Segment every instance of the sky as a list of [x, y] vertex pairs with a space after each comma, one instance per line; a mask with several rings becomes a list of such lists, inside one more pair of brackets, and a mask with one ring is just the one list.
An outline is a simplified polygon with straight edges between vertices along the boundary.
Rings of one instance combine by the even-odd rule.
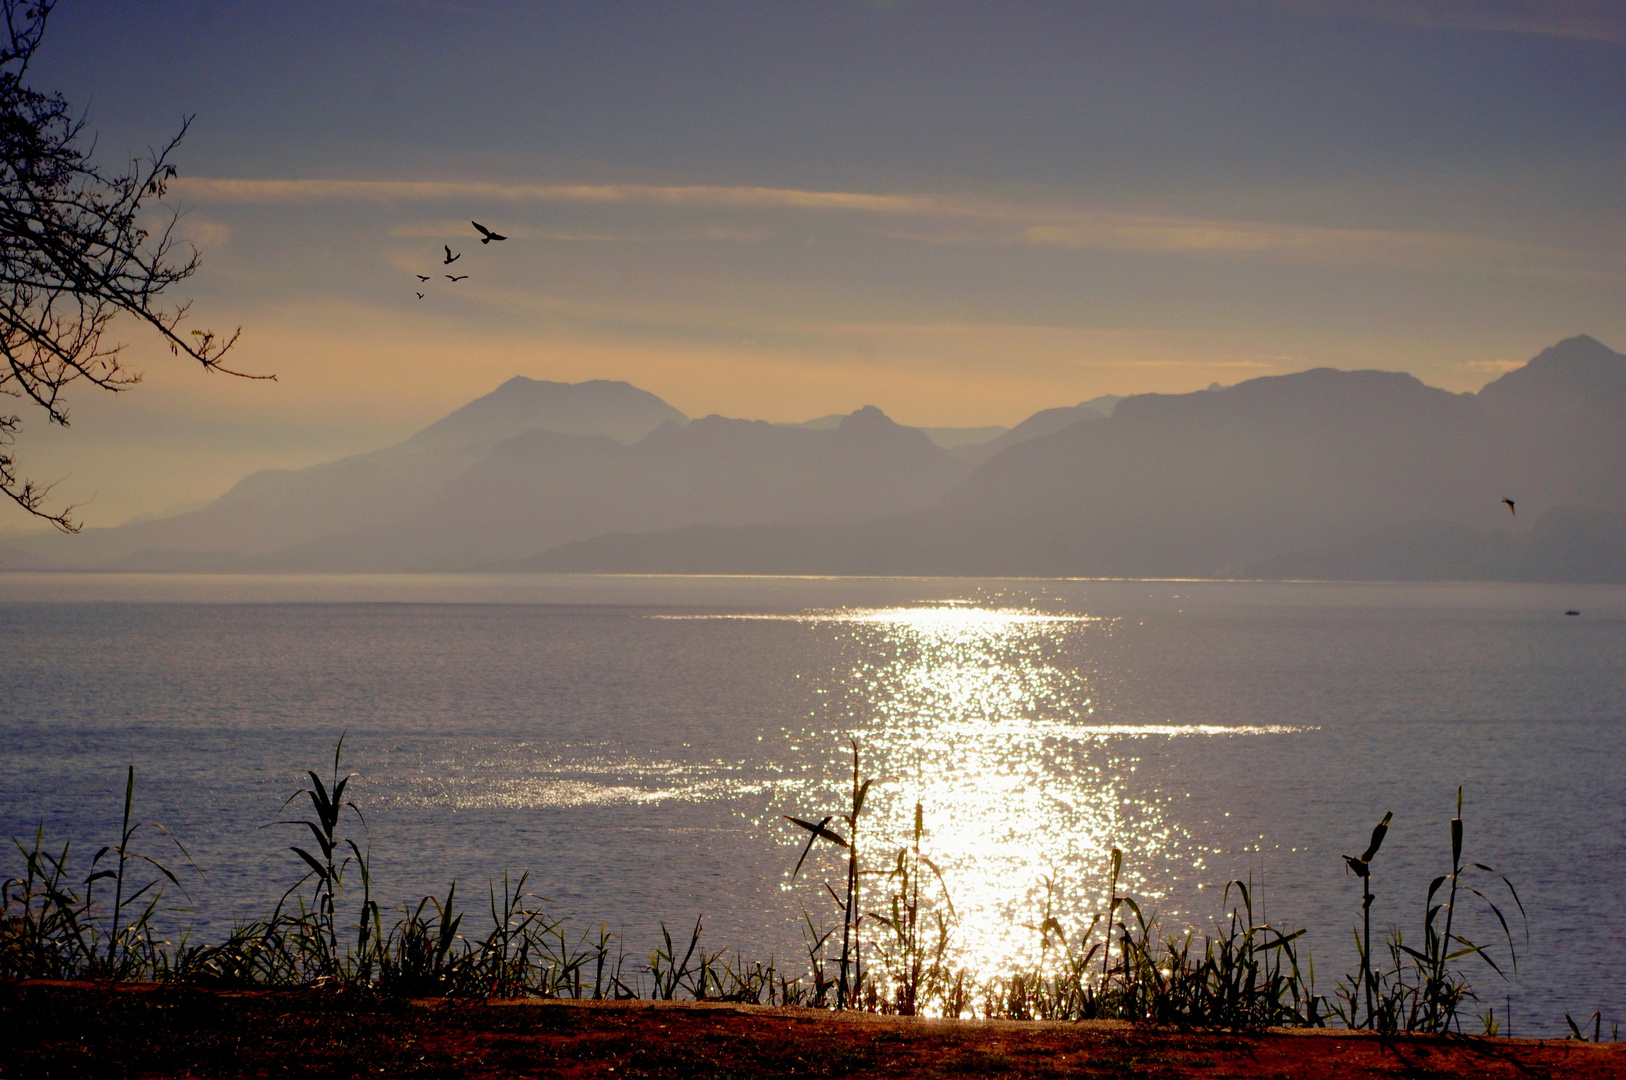
[[[563, 4], [357, 0], [324, 3], [60, 0], [29, 78], [86, 111], [102, 163], [116, 166], [191, 122], [169, 198], [203, 267], [174, 297], [194, 302], [192, 326], [243, 330], [234, 364], [278, 381], [241, 381], [184, 366], [132, 323], [117, 326], [143, 384], [120, 396], [80, 389], [65, 432], [30, 415], [16, 450], [23, 469], [94, 526], [198, 504], [256, 469], [298, 467], [391, 444], [515, 375], [551, 380], [624, 379], [685, 411], [792, 422], [875, 404], [899, 422], [927, 426], [1013, 425], [1035, 411], [1110, 393], [1179, 392], [1322, 366], [1403, 370], [1451, 391], [1471, 391], [1562, 338], [1586, 332], [1626, 352], [1626, 8], [1614, 3], [1429, 0], [963, 4], [944, 2]], [[482, 247], [471, 218], [510, 237]], [[22, 512], [5, 509], [0, 530], [31, 527]]]

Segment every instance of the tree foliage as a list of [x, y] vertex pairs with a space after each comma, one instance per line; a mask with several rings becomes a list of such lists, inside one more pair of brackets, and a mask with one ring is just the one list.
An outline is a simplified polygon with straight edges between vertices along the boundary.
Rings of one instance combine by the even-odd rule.
[[[95, 163], [85, 136], [85, 123], [59, 93], [40, 93], [26, 85], [27, 68], [40, 43], [54, 0], [0, 0], [0, 217], [0, 393], [43, 409], [50, 423], [66, 426], [70, 418], [63, 392], [80, 380], [109, 391], [121, 391], [140, 380], [121, 363], [125, 345], [107, 334], [111, 321], [123, 313], [165, 338], [172, 354], [194, 359], [207, 370], [243, 375], [222, 365], [237, 338], [199, 329], [183, 330], [190, 303], [165, 303], [165, 292], [198, 271], [199, 253], [174, 235], [180, 213], [160, 203], [177, 168], [168, 159], [187, 132], [189, 116], [168, 144], [112, 173]], [[23, 417], [0, 414], [0, 490], [24, 509], [66, 531], [78, 531], [69, 507], [54, 512], [44, 507], [49, 491], [20, 476], [12, 451]]]

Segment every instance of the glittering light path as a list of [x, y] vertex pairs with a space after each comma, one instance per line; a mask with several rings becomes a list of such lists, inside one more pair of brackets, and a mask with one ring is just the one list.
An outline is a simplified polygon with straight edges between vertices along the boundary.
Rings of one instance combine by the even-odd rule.
[[[1001, 970], [1028, 958], [1037, 945], [1036, 925], [1048, 894], [1061, 910], [1080, 915], [1099, 908], [1109, 850], [1116, 845], [1130, 853], [1122, 883], [1144, 900], [1158, 901], [1167, 885], [1204, 871], [1204, 855], [1190, 835], [1169, 820], [1163, 799], [1129, 795], [1138, 744], [1150, 739], [1288, 734], [1305, 729], [1279, 725], [1108, 724], [1097, 722], [1093, 676], [1077, 662], [1093, 636], [1113, 633], [1112, 619], [955, 604], [762, 616], [674, 616], [678, 618], [763, 618], [807, 623], [813, 631], [843, 638], [852, 666], [833, 671], [812, 721], [830, 735], [851, 735], [861, 744], [863, 775], [877, 779], [865, 811], [866, 856], [879, 869], [908, 839], [917, 802], [926, 810], [925, 852], [942, 871], [958, 921], [953, 950], [956, 961], [979, 973]], [[813, 797], [813, 791], [786, 790], [791, 800]], [[832, 760], [832, 777], [851, 763]], [[840, 801], [829, 801], [822, 812], [842, 810]]]

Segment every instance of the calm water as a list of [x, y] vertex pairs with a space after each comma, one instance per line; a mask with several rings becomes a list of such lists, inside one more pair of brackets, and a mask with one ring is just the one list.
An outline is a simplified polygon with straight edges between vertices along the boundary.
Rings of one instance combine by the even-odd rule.
[[1626, 589], [1599, 587], [1403, 586], [1049, 581], [441, 577], [239, 578], [0, 575], [0, 828], [19, 838], [38, 826], [93, 850], [116, 832], [124, 765], [136, 765], [140, 816], [171, 826], [205, 873], [187, 879], [206, 938], [237, 915], [261, 914], [297, 874], [279, 807], [346, 732], [344, 764], [367, 816], [381, 891], [399, 899], [512, 869], [582, 923], [606, 921], [638, 949], [659, 925], [704, 917], [709, 942], [795, 955], [802, 907], [835, 920], [813, 883], [837, 869], [826, 855], [810, 881], [788, 882], [799, 843], [780, 815], [836, 811], [856, 736], [876, 785], [874, 829], [891, 843], [905, 835], [917, 799], [962, 922], [956, 944], [964, 961], [987, 972], [1030, 950], [1046, 878], [1077, 922], [1098, 904], [1107, 849], [1124, 849], [1130, 887], [1172, 927], [1208, 924], [1227, 879], [1253, 876], [1273, 922], [1308, 926], [1322, 992], [1354, 964], [1348, 942], [1360, 895], [1338, 856], [1358, 852], [1383, 811], [1395, 810], [1395, 828], [1376, 863], [1377, 923], [1398, 922], [1416, 936], [1427, 880], [1446, 869], [1456, 786], [1466, 785], [1467, 854], [1510, 875], [1530, 912], [1515, 982], [1475, 973], [1486, 1003], [1512, 1001], [1517, 1034], [1560, 1033], [1565, 1012], [1626, 1020]]

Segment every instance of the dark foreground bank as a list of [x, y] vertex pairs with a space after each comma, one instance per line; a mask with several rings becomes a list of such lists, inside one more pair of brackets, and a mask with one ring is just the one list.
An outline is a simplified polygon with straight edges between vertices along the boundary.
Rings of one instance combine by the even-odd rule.
[[487, 1077], [723, 1078], [734, 1077], [1340, 1077], [1626, 1077], [1626, 1044], [1423, 1036], [1387, 1037], [1343, 1031], [1229, 1033], [1097, 1022], [946, 1021], [709, 1003], [523, 1001], [508, 1003], [417, 1002], [319, 990], [229, 993], [158, 987], [33, 982], [0, 986], [0, 1077]]

